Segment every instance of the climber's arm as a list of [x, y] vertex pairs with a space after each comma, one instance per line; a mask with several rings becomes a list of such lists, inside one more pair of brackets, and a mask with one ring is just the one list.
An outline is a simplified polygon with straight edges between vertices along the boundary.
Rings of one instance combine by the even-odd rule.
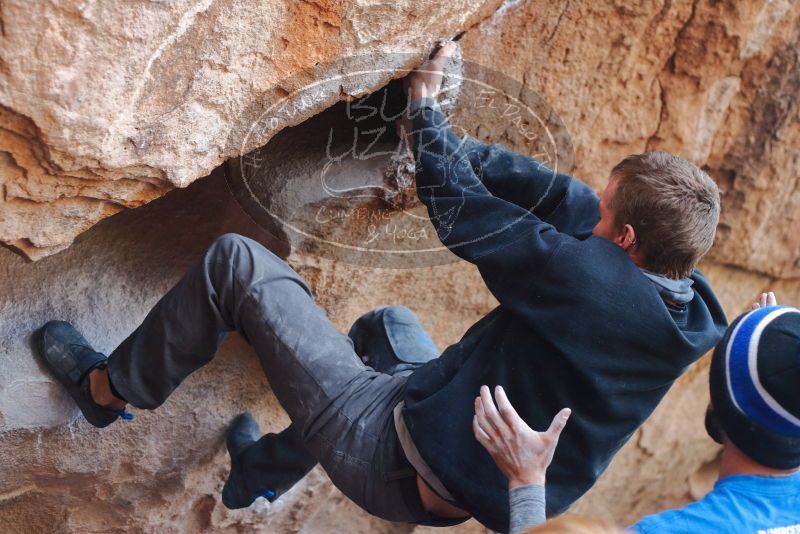
[[[459, 139], [450, 130], [446, 120], [436, 120], [434, 124], [422, 124], [423, 128], [439, 128], [451, 144], [450, 152], [460, 151], [464, 155], [487, 192], [529, 211], [539, 219], [551, 224], [559, 231], [576, 237], [589, 234], [599, 219], [599, 200], [592, 190], [576, 179], [555, 172], [533, 158], [514, 152], [500, 144], [486, 145], [469, 136]], [[421, 108], [439, 112], [435, 99], [441, 87], [443, 66], [454, 51], [455, 44], [451, 42], [445, 45], [438, 53], [404, 80], [410, 104], [408, 116], [415, 120], [412, 125], [405, 116], [401, 121], [404, 130], [418, 130], [420, 126]]]
[[459, 139], [447, 126], [446, 119], [439, 110], [431, 107], [421, 107], [412, 118], [412, 131], [413, 151], [417, 167], [416, 182], [418, 196], [428, 209], [428, 213], [440, 239], [453, 253], [479, 267], [489, 287], [501, 303], [509, 304], [517, 300], [524, 301], [526, 284], [517, 283], [522, 273], [530, 273], [544, 267], [552, 254], [564, 239], [571, 239], [527, 210], [491, 194], [477, 177]]
[[554, 252], [565, 239], [572, 239], [524, 208], [492, 195], [477, 176], [459, 138], [451, 131], [443, 114], [434, 106], [419, 104], [432, 101], [426, 97], [435, 97], [441, 84], [442, 65], [454, 50], [452, 42], [441, 49], [436, 56], [406, 78], [409, 99], [413, 104], [410, 125], [410, 139], [416, 163], [417, 194], [426, 206], [432, 223], [441, 241], [456, 255], [477, 265], [488, 287], [500, 302], [511, 307], [527, 308], [531, 290], [535, 290], [535, 284], [529, 273], [545, 268]]
[[465, 150], [478, 177], [492, 194], [529, 210], [539, 218], [554, 225], [559, 231], [575, 236], [591, 232], [599, 217], [599, 200], [596, 194], [587, 186], [575, 178], [559, 173], [532, 157], [512, 151], [503, 144], [485, 144], [466, 134], [462, 140]]

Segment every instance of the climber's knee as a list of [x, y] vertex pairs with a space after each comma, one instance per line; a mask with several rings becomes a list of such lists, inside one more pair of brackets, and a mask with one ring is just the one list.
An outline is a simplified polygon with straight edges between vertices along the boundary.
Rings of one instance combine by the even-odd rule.
[[217, 237], [208, 250], [206, 255], [208, 259], [221, 260], [232, 258], [236, 253], [242, 249], [251, 246], [247, 242], [251, 240], [239, 234], [233, 233], [227, 233]]
[[357, 345], [366, 336], [368, 332], [372, 332], [383, 321], [381, 320], [383, 312], [391, 306], [380, 306], [364, 314], [354, 321], [349, 330], [348, 335], [353, 342]]
[[404, 306], [398, 305], [392, 305], [390, 306], [386, 306], [379, 308], [384, 316], [387, 316], [399, 320], [410, 320], [417, 323], [419, 320], [416, 314], [410, 309]]
[[376, 308], [360, 316], [353, 324], [349, 332], [350, 337], [354, 340], [361, 336], [374, 332], [376, 329], [382, 332], [384, 331], [384, 317], [388, 317], [392, 320], [404, 320], [418, 321], [416, 314], [407, 307], [398, 305], [384, 305]]
[[[217, 238], [206, 253], [205, 260], [206, 267], [212, 264], [227, 266], [222, 269], [216, 269], [211, 277], [215, 284], [232, 282], [228, 275], [235, 272], [235, 276], [239, 284], [247, 287], [252, 283], [267, 280], [290, 280], [300, 285], [307, 294], [311, 296], [311, 291], [299, 274], [280, 257], [253, 239], [234, 233], [226, 233]], [[215, 275], [223, 275], [222, 279]]]
[[407, 322], [411, 323], [419, 321], [416, 316], [410, 309], [403, 306], [395, 305], [384, 305], [376, 308], [362, 315], [353, 323], [348, 333], [349, 338], [351, 339], [357, 352], [361, 352], [365, 349], [364, 345], [369, 344], [369, 340], [386, 337], [386, 319], [391, 324], [398, 322]]
[[206, 254], [206, 261], [219, 262], [228, 264], [243, 265], [258, 263], [263, 266], [272, 263], [279, 263], [283, 264], [286, 263], [258, 242], [236, 233], [227, 233], [218, 237], [209, 248]]

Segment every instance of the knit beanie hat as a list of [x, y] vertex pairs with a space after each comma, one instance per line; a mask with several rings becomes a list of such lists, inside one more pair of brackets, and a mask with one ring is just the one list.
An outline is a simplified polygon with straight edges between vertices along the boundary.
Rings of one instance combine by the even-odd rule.
[[729, 440], [749, 457], [762, 465], [775, 469], [791, 469], [800, 466], [800, 309], [784, 306], [771, 306], [754, 310], [737, 318], [727, 331], [715, 350], [710, 369], [710, 392], [714, 415]]

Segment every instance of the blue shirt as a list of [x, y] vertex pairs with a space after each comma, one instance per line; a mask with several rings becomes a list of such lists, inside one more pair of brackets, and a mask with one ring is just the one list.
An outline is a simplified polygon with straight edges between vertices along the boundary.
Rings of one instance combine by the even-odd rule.
[[645, 517], [629, 529], [643, 534], [656, 533], [692, 533], [703, 532], [749, 534], [795, 534], [800, 532], [800, 473], [786, 477], [772, 477], [749, 475], [732, 475], [717, 481], [712, 491], [700, 500], [681, 509], [667, 511]]

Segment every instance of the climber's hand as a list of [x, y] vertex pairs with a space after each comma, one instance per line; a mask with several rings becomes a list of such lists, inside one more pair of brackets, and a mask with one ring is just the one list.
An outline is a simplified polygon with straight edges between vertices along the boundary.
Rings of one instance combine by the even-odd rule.
[[514, 409], [501, 386], [497, 386], [495, 390], [496, 408], [488, 387], [484, 385], [480, 390], [480, 396], [475, 399], [475, 415], [473, 419], [473, 431], [477, 440], [486, 448], [503, 474], [509, 479], [509, 489], [519, 486], [545, 483], [545, 473], [552, 460], [559, 437], [566, 424], [571, 412], [567, 407], [561, 410], [554, 418], [546, 432], [537, 432], [530, 428]]
[[769, 306], [776, 306], [777, 302], [775, 294], [772, 291], [767, 293], [761, 293], [759, 302], [754, 303], [752, 307], [753, 309], [757, 309]]
[[430, 59], [413, 71], [405, 78], [404, 83], [407, 93], [409, 103], [419, 98], [430, 97], [436, 97], [440, 90], [443, 77], [443, 68], [445, 64], [455, 51], [456, 45], [455, 41], [450, 41], [440, 48], [432, 59]]

